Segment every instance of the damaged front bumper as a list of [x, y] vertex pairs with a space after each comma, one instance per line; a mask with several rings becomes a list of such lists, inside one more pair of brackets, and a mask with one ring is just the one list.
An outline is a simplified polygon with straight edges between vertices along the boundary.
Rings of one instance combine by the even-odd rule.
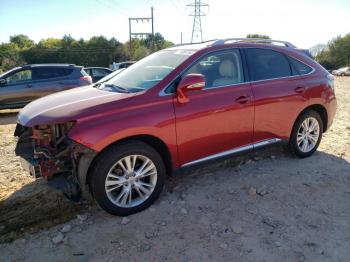
[[[66, 124], [52, 125], [43, 125], [32, 127], [27, 127], [18, 123], [14, 134], [18, 139], [15, 151], [16, 155], [20, 157], [22, 166], [29, 174], [36, 178], [43, 178], [48, 181], [48, 184], [56, 189], [61, 190], [69, 198], [73, 200], [78, 200], [82, 192], [86, 197], [88, 193], [88, 188], [86, 184], [86, 177], [88, 169], [86, 163], [90, 164], [92, 160], [95, 156], [96, 152], [70, 139], [67, 134], [74, 123], [70, 122]], [[83, 165], [79, 163], [84, 163]]]

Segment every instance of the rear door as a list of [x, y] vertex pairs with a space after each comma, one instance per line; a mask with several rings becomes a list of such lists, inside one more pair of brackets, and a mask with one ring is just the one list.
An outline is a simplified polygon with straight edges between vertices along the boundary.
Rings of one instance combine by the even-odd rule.
[[25, 104], [31, 101], [31, 88], [33, 84], [32, 75], [32, 71], [30, 68], [24, 69], [26, 68], [14, 71], [3, 77], [6, 81], [5, 85], [0, 86], [0, 106], [19, 105]]
[[36, 67], [32, 69], [33, 73], [33, 80], [34, 80], [32, 88], [33, 100], [40, 97], [45, 96], [52, 93], [65, 90], [74, 87], [78, 85], [78, 79], [71, 79], [69, 75], [73, 72], [73, 68], [57, 67]]
[[293, 74], [293, 69], [289, 61], [288, 57], [281, 53], [271, 49], [253, 48], [246, 48], [244, 51], [246, 55], [255, 103], [254, 132], [254, 143], [274, 142], [273, 139], [289, 139], [290, 133], [295, 120], [298, 115], [307, 104], [308, 98], [305, 92], [307, 88], [306, 83], [301, 76]]
[[199, 73], [204, 75], [206, 80], [206, 86], [204, 90], [188, 92], [189, 102], [185, 104], [180, 104], [175, 100], [175, 110], [178, 151], [181, 164], [186, 165], [206, 160], [231, 153], [235, 150], [250, 145], [252, 140], [253, 124], [253, 114], [252, 91], [249, 83], [245, 83], [240, 53], [239, 49], [232, 49], [213, 53], [205, 56], [187, 70], [184, 75], [191, 73]]

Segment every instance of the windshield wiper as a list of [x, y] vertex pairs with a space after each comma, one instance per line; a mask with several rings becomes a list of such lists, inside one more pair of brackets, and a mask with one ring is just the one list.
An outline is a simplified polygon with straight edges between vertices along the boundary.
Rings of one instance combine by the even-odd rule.
[[112, 84], [104, 84], [105, 87], [110, 87], [119, 92], [128, 93], [130, 93], [128, 89]]
[[92, 86], [95, 88], [98, 88], [102, 83], [96, 83]]

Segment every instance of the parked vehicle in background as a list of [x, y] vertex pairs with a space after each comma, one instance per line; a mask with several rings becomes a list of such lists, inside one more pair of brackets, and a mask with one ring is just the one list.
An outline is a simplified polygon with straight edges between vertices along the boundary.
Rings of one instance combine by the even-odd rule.
[[312, 155], [319, 146], [323, 133], [331, 126], [336, 110], [336, 99], [334, 91], [334, 77], [303, 51], [286, 42], [271, 40], [267, 43], [256, 39], [225, 39], [198, 44], [177, 46], [157, 52], [139, 61], [107, 81], [84, 88], [59, 93], [33, 102], [19, 113], [15, 135], [19, 138], [15, 153], [24, 159], [24, 164], [33, 176], [45, 178], [49, 183], [58, 187], [69, 197], [75, 199], [81, 194], [89, 196], [90, 189], [99, 206], [111, 214], [125, 216], [141, 211], [151, 205], [161, 193], [166, 178], [173, 170], [196, 165], [211, 160], [253, 150], [277, 143], [283, 143], [294, 156], [304, 158]]
[[5, 109], [20, 108], [32, 101], [36, 99], [56, 92], [87, 85], [92, 83], [91, 77], [84, 71], [82, 66], [78, 66], [70, 64], [35, 64], [31, 65], [27, 65], [15, 68], [1, 75], [0, 76], [0, 109]]
[[134, 61], [124, 61], [126, 62], [122, 62], [116, 63], [114, 62], [111, 67], [113, 71], [120, 69], [129, 67], [130, 66], [136, 62]]
[[126, 69], [124, 68], [116, 70], [109, 74], [104, 77], [95, 83], [96, 84], [102, 83], [107, 81], [114, 77], [120, 73], [124, 70]]
[[93, 84], [114, 71], [108, 68], [100, 67], [86, 67], [88, 68], [84, 68], [85, 72], [91, 76], [92, 78]]
[[350, 76], [350, 67], [345, 67], [332, 71], [332, 74], [338, 76]]

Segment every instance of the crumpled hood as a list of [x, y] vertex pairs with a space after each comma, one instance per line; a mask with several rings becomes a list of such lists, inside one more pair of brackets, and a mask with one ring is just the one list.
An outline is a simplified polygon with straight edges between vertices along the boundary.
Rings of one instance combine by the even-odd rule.
[[35, 100], [23, 108], [18, 115], [18, 120], [21, 125], [28, 126], [32, 126], [42, 124], [47, 124], [64, 123], [68, 121], [76, 120], [80, 117], [95, 113], [101, 110], [103, 105], [116, 102], [135, 95], [135, 93], [119, 93], [100, 90], [91, 86], [77, 88], [57, 93]]

